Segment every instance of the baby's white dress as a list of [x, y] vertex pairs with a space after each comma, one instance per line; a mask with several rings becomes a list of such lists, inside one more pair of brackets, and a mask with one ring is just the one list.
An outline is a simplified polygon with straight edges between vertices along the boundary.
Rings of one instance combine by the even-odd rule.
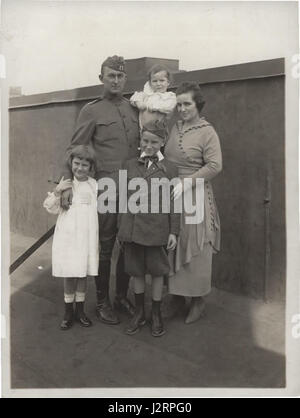
[[[140, 127], [146, 126], [149, 124], [157, 122], [162, 123], [166, 123], [166, 121], [171, 115], [173, 111], [176, 106], [176, 97], [175, 93], [169, 91], [162, 93], [153, 91], [148, 80], [144, 86], [144, 90], [140, 92], [136, 92], [131, 96], [130, 101], [131, 104], [136, 107], [140, 110], [139, 117]], [[144, 110], [140, 109], [141, 105], [143, 109], [144, 106], [148, 107]]]
[[97, 181], [89, 176], [87, 181], [78, 181], [75, 177], [72, 183], [73, 198], [71, 206], [68, 210], [63, 210], [60, 205], [60, 197], [56, 197], [54, 193], [49, 193], [43, 205], [49, 213], [58, 214], [54, 235], [52, 249], [52, 275], [55, 277], [85, 277], [88, 275], [94, 276], [98, 275], [99, 259], [99, 244], [98, 225], [97, 202]]

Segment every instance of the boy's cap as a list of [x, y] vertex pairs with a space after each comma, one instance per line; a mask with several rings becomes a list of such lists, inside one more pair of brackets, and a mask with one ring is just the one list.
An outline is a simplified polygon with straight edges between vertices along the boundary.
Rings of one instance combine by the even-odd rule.
[[106, 67], [105, 66], [113, 69], [114, 70], [126, 73], [126, 69], [124, 57], [115, 55], [111, 57], [109, 57], [102, 63], [102, 67]]
[[158, 121], [152, 122], [151, 120], [151, 122], [144, 124], [144, 126], [142, 128], [142, 133], [145, 131], [147, 131], [163, 139], [165, 139], [167, 135], [167, 129], [164, 123], [162, 123]]

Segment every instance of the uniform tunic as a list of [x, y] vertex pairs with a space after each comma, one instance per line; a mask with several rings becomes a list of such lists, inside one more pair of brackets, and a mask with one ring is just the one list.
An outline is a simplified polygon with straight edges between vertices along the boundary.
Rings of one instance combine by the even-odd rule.
[[[68, 147], [67, 152], [70, 152], [75, 145], [92, 145], [96, 153], [96, 159], [97, 167], [95, 175], [96, 179], [107, 177], [114, 180], [117, 187], [117, 197], [118, 195], [119, 171], [127, 160], [137, 156], [140, 139], [139, 132], [138, 114], [137, 110], [131, 106], [128, 100], [121, 96], [114, 96], [106, 95], [84, 106], [80, 112], [70, 146]], [[111, 252], [117, 229], [117, 214], [111, 213], [99, 214], [99, 224], [100, 240], [103, 241], [111, 240]], [[66, 178], [71, 178], [71, 173], [69, 169], [66, 165], [62, 174]], [[110, 259], [109, 253], [106, 257]]]
[[99, 239], [98, 232], [97, 199], [97, 184], [96, 180], [89, 177], [87, 181], [79, 181], [75, 178], [72, 183], [73, 199], [72, 204], [67, 212], [60, 207], [60, 197], [56, 197], [54, 193], [50, 193], [44, 202], [44, 206], [49, 213], [58, 214], [54, 235], [52, 249], [52, 275], [55, 277], [85, 277], [88, 275], [94, 276], [98, 275], [99, 261], [99, 252], [98, 243]]
[[196, 297], [209, 293], [211, 289], [211, 273], [212, 253], [220, 250], [220, 223], [217, 209], [210, 180], [222, 170], [222, 158], [219, 140], [214, 128], [202, 117], [198, 124], [185, 129], [181, 121], [174, 125], [165, 149], [165, 155], [168, 160], [176, 164], [178, 168], [180, 178], [190, 177], [195, 178], [204, 178], [204, 220], [198, 224], [185, 224], [185, 212], [181, 218], [181, 230], [175, 252], [170, 253], [171, 273], [169, 280], [169, 290], [171, 294]]

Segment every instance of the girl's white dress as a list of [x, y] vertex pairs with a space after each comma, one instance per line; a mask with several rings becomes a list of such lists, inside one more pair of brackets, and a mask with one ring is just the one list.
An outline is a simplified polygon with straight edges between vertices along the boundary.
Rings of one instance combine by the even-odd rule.
[[54, 193], [49, 193], [43, 205], [49, 213], [58, 214], [54, 235], [52, 249], [52, 274], [56, 277], [85, 277], [88, 275], [94, 276], [98, 275], [99, 259], [99, 244], [98, 225], [97, 202], [97, 181], [89, 177], [87, 181], [79, 181], [74, 178], [72, 185], [73, 197], [72, 204], [68, 210], [63, 210], [60, 205], [60, 197], [56, 197]]
[[[143, 91], [139, 92], [135, 92], [130, 99], [131, 104], [136, 107], [140, 110], [139, 116], [139, 120], [141, 128], [150, 124], [157, 122], [165, 122], [171, 115], [173, 111], [176, 106], [176, 97], [175, 93], [171, 92], [166, 92], [162, 93], [153, 91], [148, 80], [144, 86]], [[147, 106], [147, 109], [143, 110], [139, 109], [142, 107]]]

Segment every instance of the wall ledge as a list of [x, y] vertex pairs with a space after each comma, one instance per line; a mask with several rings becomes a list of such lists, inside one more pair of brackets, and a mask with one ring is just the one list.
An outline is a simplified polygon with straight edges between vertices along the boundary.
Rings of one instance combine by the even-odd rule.
[[[176, 88], [182, 81], [197, 81], [200, 85], [205, 84], [226, 82], [280, 76], [285, 76], [285, 63], [284, 58], [277, 58], [275, 59], [240, 64], [177, 73], [173, 75], [174, 80], [172, 84], [172, 89]], [[57, 91], [39, 94], [19, 96], [10, 98], [9, 103], [9, 111], [25, 108], [63, 104], [71, 102], [78, 102], [94, 100], [100, 96], [102, 92], [102, 85], [95, 85], [67, 90]], [[145, 77], [133, 80], [128, 80], [124, 94], [125, 96], [130, 95], [135, 91], [141, 89], [145, 81]]]

